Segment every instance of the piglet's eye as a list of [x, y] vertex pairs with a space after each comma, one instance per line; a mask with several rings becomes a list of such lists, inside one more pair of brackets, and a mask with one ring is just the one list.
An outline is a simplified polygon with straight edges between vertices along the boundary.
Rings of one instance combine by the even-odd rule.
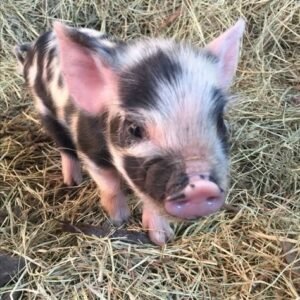
[[144, 136], [143, 128], [134, 123], [131, 123], [128, 127], [128, 131], [130, 135], [136, 139], [142, 139]]

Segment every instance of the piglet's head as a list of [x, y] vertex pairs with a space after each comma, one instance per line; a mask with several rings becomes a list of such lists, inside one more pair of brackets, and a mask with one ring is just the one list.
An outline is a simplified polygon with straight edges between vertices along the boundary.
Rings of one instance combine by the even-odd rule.
[[238, 22], [202, 49], [166, 40], [142, 40], [108, 51], [98, 44], [95, 49], [84, 41], [65, 34], [65, 29], [58, 24], [55, 28], [59, 41], [62, 63], [62, 67], [67, 84], [76, 104], [88, 113], [100, 117], [101, 113], [108, 111], [107, 135], [108, 143], [115, 166], [130, 185], [142, 199], [160, 210], [162, 214], [181, 219], [193, 219], [213, 213], [223, 206], [228, 185], [229, 150], [226, 126], [224, 122], [224, 110], [228, 101], [228, 90], [235, 75], [240, 45], [245, 25], [243, 19]]

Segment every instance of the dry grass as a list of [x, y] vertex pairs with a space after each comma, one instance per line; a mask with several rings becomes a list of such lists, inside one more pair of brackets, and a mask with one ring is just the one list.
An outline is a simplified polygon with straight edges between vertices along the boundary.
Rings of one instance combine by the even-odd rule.
[[[0, 294], [8, 290], [23, 290], [23, 299], [300, 299], [299, 259], [300, 243], [300, 108], [296, 103], [300, 93], [300, 3], [294, 0], [180, 1], [137, 0], [133, 1], [69, 0], [8, 0], [0, 2], [0, 109], [1, 126], [0, 131], [0, 210], [8, 212], [0, 225], [0, 249], [13, 255], [20, 255], [26, 259], [26, 268], [15, 283], [0, 289]], [[119, 241], [61, 233], [54, 218], [75, 220], [98, 225], [106, 218], [98, 204], [98, 197], [95, 185], [87, 176], [80, 188], [62, 188], [59, 155], [50, 139], [43, 134], [22, 79], [15, 71], [15, 62], [10, 50], [16, 42], [31, 40], [51, 24], [54, 18], [64, 19], [72, 24], [93, 27], [124, 38], [134, 38], [143, 35], [172, 37], [191, 40], [199, 46], [231, 24], [241, 15], [248, 19], [247, 32], [244, 39], [242, 56], [234, 89], [240, 98], [230, 112], [232, 128], [232, 188], [227, 201], [241, 209], [238, 213], [221, 212], [196, 223], [176, 226], [176, 240], [163, 248], [147, 245], [129, 245]], [[141, 228], [139, 208], [132, 202], [134, 213], [128, 227], [135, 230]], [[293, 261], [282, 254], [282, 246], [287, 240], [294, 246]]]

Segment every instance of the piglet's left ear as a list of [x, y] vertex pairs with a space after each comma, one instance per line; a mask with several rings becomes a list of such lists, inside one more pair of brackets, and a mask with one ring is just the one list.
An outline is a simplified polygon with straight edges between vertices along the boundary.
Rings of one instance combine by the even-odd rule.
[[54, 22], [54, 31], [56, 35], [58, 44], [58, 53], [60, 61], [62, 73], [70, 94], [72, 100], [76, 106], [91, 115], [98, 115], [104, 112], [106, 108], [113, 100], [117, 92], [117, 76], [113, 69], [107, 62], [108, 60], [104, 53], [110, 54], [111, 49], [105, 50], [103, 45], [93, 37], [91, 37], [84, 33], [66, 26], [58, 22]]
[[218, 77], [220, 86], [225, 89], [229, 88], [235, 75], [238, 62], [240, 44], [241, 42], [245, 27], [245, 22], [243, 19], [239, 19], [233, 26], [228, 29], [218, 37], [209, 43], [206, 47], [208, 50], [218, 57], [219, 61], [218, 63], [219, 65], [218, 71], [219, 73]]

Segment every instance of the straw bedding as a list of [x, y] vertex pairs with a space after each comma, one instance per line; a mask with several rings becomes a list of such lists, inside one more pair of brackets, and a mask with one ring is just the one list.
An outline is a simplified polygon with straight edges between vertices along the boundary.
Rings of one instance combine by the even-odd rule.
[[[0, 224], [0, 253], [25, 259], [25, 266], [12, 282], [0, 288], [0, 295], [8, 291], [21, 291], [21, 299], [300, 299], [300, 48], [300, 3], [294, 0], [180, 1], [137, 0], [133, 1], [69, 0], [58, 1], [18, 0], [7, 0], [0, 3]], [[16, 43], [33, 40], [57, 18], [64, 20], [70, 24], [95, 28], [125, 39], [137, 38], [143, 35], [171, 37], [188, 40], [201, 46], [235, 22], [241, 15], [248, 19], [236, 81], [233, 87], [236, 96], [228, 113], [228, 119], [231, 125], [232, 155], [231, 187], [227, 201], [231, 208], [193, 223], [176, 225], [176, 240], [162, 248], [147, 244], [129, 244], [121, 240], [63, 232], [57, 219], [99, 226], [108, 219], [99, 206], [96, 186], [86, 174], [80, 187], [66, 188], [62, 185], [59, 154], [52, 141], [43, 132], [21, 76], [17, 74], [11, 49]], [[137, 231], [141, 230], [139, 207], [134, 199], [130, 199], [133, 216], [125, 227]]]

